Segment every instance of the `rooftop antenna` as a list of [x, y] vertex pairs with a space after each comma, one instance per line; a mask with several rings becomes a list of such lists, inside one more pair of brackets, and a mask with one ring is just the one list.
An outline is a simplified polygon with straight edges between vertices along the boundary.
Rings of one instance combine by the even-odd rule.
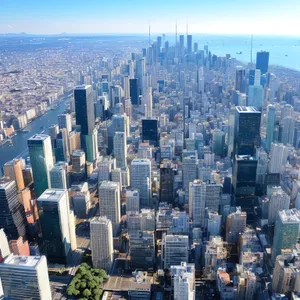
[[251, 44], [250, 55], [251, 69], [252, 67], [253, 61], [252, 57], [253, 49], [253, 33], [251, 36]]
[[186, 35], [188, 35], [188, 22], [187, 20], [186, 27]]
[[177, 56], [177, 21], [176, 19], [175, 32], [175, 53]]
[[150, 47], [150, 42], [151, 30], [151, 26], [149, 21], [149, 49]]

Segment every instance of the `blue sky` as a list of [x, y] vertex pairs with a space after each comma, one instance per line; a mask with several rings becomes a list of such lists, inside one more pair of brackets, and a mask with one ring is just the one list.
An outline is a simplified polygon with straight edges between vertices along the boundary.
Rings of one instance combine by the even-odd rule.
[[256, 34], [300, 35], [300, 0], [185, 0], [85, 0], [4, 0], [0, 0], [0, 33], [19, 32], [46, 34], [66, 32], [71, 33], [147, 33], [149, 21], [152, 33], [174, 32], [176, 20], [178, 24], [178, 32], [186, 32], [186, 22], [189, 22], [189, 33], [205, 33]]

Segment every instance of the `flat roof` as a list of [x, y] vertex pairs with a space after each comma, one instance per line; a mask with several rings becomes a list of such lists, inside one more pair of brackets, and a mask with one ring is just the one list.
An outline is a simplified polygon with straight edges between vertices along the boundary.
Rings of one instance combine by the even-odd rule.
[[55, 202], [59, 202], [63, 195], [67, 193], [67, 191], [63, 189], [48, 189], [44, 191], [44, 193], [36, 200], [40, 201]]
[[298, 211], [295, 209], [291, 209], [289, 210], [285, 210], [279, 211], [279, 216], [282, 221], [282, 222], [287, 223], [299, 223], [300, 225], [300, 217]]
[[40, 256], [19, 256], [11, 254], [4, 260], [3, 265], [10, 265], [27, 267], [34, 268], [40, 261], [42, 257]]
[[75, 90], [85, 90], [89, 88], [90, 87], [92, 86], [90, 85], [79, 85], [81, 86], [77, 86], [76, 85]]
[[45, 134], [37, 134], [33, 135], [30, 139], [29, 137], [28, 141], [46, 140], [48, 138], [50, 138], [50, 136]]
[[239, 113], [261, 113], [256, 107], [252, 106], [237, 106], [236, 109]]
[[13, 182], [13, 181], [8, 178], [4, 177], [2, 178], [0, 178], [0, 189], [4, 189], [9, 187]]

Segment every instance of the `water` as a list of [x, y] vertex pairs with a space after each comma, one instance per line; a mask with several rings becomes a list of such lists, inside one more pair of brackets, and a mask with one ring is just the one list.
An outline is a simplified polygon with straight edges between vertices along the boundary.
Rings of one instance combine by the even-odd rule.
[[69, 98], [64, 98], [63, 100], [55, 110], [50, 110], [40, 117], [32, 121], [25, 129], [30, 131], [28, 132], [18, 132], [17, 135], [12, 138], [13, 145], [11, 146], [7, 143], [0, 147], [0, 173], [2, 172], [2, 168], [5, 163], [17, 157], [24, 157], [28, 156], [27, 140], [35, 134], [44, 132], [42, 133], [48, 134], [48, 127], [53, 124], [58, 124], [57, 115], [64, 113], [66, 108], [65, 104], [67, 103]]

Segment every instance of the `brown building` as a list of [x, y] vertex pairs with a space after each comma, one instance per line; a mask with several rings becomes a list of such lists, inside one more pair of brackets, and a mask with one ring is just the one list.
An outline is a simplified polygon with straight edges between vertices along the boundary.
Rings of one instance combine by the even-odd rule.
[[25, 187], [23, 175], [22, 171], [24, 168], [24, 163], [22, 160], [18, 159], [14, 159], [14, 160], [8, 162], [3, 166], [4, 176], [16, 181], [17, 188], [19, 191], [24, 189]]
[[24, 237], [19, 237], [18, 240], [13, 240], [9, 241], [9, 244], [10, 250], [14, 255], [29, 256], [30, 256], [30, 250], [29, 246], [28, 241], [23, 238]]

